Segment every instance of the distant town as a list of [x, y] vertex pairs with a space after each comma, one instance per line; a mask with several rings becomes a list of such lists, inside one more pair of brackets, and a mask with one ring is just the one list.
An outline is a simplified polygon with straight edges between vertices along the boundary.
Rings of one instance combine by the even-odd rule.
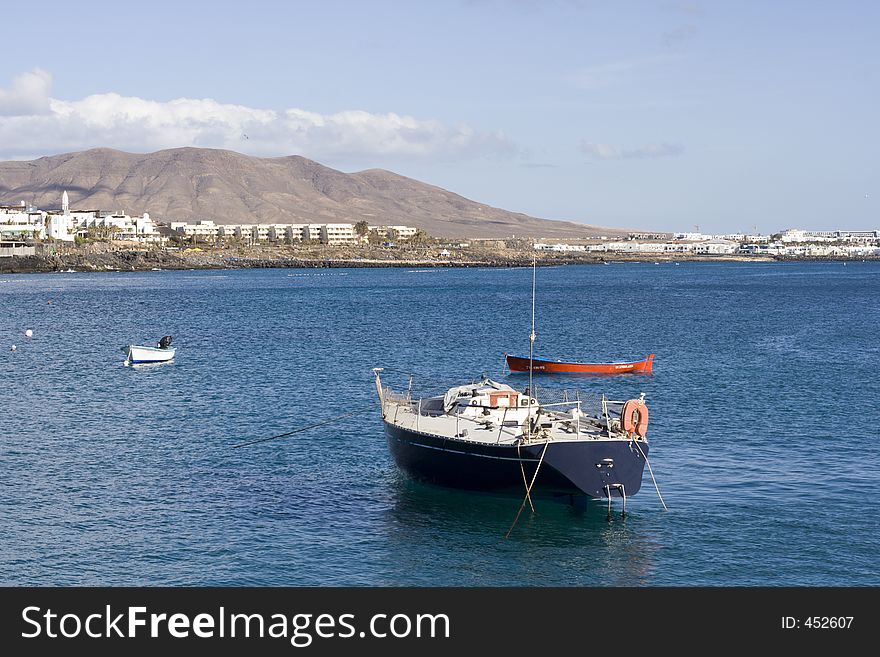
[[772, 235], [750, 234], [728, 234], [720, 235], [691, 232], [669, 234], [659, 233], [650, 234], [640, 233], [630, 234], [627, 240], [607, 240], [601, 237], [598, 243], [589, 244], [557, 241], [551, 242], [543, 240], [535, 243], [534, 248], [540, 250], [567, 252], [650, 254], [739, 255], [754, 255], [800, 257], [853, 257], [880, 256], [880, 230], [862, 231], [835, 230], [831, 231], [814, 231], [795, 229], [787, 229]]
[[[370, 225], [364, 221], [352, 223], [218, 224], [211, 220], [154, 222], [147, 211], [141, 216], [130, 216], [123, 211], [111, 212], [96, 209], [74, 210], [70, 209], [68, 192], [63, 191], [60, 210], [45, 210], [27, 206], [23, 201], [18, 205], [0, 207], [0, 257], [27, 256], [45, 252], [46, 247], [75, 247], [95, 242], [126, 243], [170, 250], [185, 248], [228, 246], [341, 246], [380, 245], [386, 247], [428, 245], [467, 248], [471, 242], [493, 243], [503, 247], [505, 240], [516, 237], [461, 241], [435, 238], [420, 229], [404, 225]], [[814, 231], [789, 228], [774, 234], [704, 234], [700, 232], [665, 233], [635, 232], [625, 238], [602, 236], [586, 239], [563, 240], [521, 236], [518, 245], [522, 247], [524, 239], [534, 250], [549, 253], [603, 255], [756, 256], [822, 258], [859, 258], [880, 256], [880, 230], [836, 230]], [[444, 250], [438, 255], [449, 256], [451, 252]]]

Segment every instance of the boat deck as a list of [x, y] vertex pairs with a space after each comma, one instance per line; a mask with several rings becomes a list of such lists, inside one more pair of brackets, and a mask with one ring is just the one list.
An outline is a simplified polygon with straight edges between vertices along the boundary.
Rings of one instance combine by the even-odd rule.
[[[483, 419], [475, 419], [451, 413], [420, 413], [407, 402], [391, 401], [386, 406], [386, 421], [401, 428], [439, 437], [483, 444], [510, 445], [515, 444], [524, 437], [525, 427], [516, 421], [506, 421], [493, 415]], [[574, 441], [592, 439], [609, 439], [605, 426], [596, 419], [588, 417], [572, 418], [560, 412], [542, 417], [540, 430], [532, 436], [530, 442], [561, 441]], [[612, 435], [610, 439], [618, 440], [629, 440], [625, 435], [617, 436]]]

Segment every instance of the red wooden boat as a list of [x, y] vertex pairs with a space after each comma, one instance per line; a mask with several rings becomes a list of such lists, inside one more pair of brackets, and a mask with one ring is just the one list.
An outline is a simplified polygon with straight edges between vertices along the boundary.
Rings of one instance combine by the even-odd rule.
[[[650, 354], [647, 358], [641, 361], [633, 362], [601, 363], [586, 363], [555, 361], [533, 358], [531, 372], [536, 373], [600, 374], [617, 374], [630, 373], [651, 374], [654, 354]], [[511, 373], [528, 373], [530, 361], [528, 357], [521, 357], [505, 354], [508, 367]]]

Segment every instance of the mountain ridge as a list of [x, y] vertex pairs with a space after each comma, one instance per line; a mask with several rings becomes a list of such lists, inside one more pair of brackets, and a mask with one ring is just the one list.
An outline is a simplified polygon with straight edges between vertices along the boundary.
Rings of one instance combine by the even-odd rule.
[[410, 225], [438, 237], [507, 237], [511, 235], [555, 238], [626, 234], [628, 230], [538, 218], [498, 208], [463, 197], [451, 191], [383, 169], [372, 168], [348, 174], [298, 155], [262, 158], [220, 149], [184, 147], [142, 154], [102, 148], [42, 157], [34, 160], [0, 162], [0, 205], [13, 205], [22, 201], [43, 209], [59, 208], [62, 191], [68, 190], [71, 208], [122, 211], [135, 215], [147, 211], [156, 219], [167, 221], [213, 220], [217, 223], [354, 223], [364, 220], [373, 225]]

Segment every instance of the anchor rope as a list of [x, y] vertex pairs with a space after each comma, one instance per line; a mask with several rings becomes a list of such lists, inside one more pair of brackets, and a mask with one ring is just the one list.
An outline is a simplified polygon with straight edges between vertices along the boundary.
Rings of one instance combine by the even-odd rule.
[[530, 496], [530, 492], [524, 469], [522, 458], [521, 459], [520, 443], [517, 443], [517, 453], [522, 476], [524, 486], [526, 489], [526, 496], [530, 505], [532, 512], [535, 512], [535, 508]]
[[649, 460], [647, 456], [642, 449], [637, 440], [634, 440], [634, 442], [644, 458], [648, 466], [649, 470], [655, 489], [662, 504], [664, 508], [664, 510], [668, 511], [668, 508], [663, 499], [658, 486]]
[[530, 492], [534, 484], [544, 459], [549, 444], [548, 440], [544, 445], [539, 461], [532, 478], [531, 482], [527, 488], [526, 495], [513, 522], [513, 523], [505, 536], [505, 539], [509, 537], [517, 522], [525, 506], [526, 502], [530, 495]]
[[307, 430], [316, 428], [337, 422], [341, 420], [364, 412], [369, 409], [366, 407], [349, 413], [324, 421], [303, 427], [284, 433], [264, 438], [249, 441], [232, 446], [233, 449], [270, 441], [290, 436]]

